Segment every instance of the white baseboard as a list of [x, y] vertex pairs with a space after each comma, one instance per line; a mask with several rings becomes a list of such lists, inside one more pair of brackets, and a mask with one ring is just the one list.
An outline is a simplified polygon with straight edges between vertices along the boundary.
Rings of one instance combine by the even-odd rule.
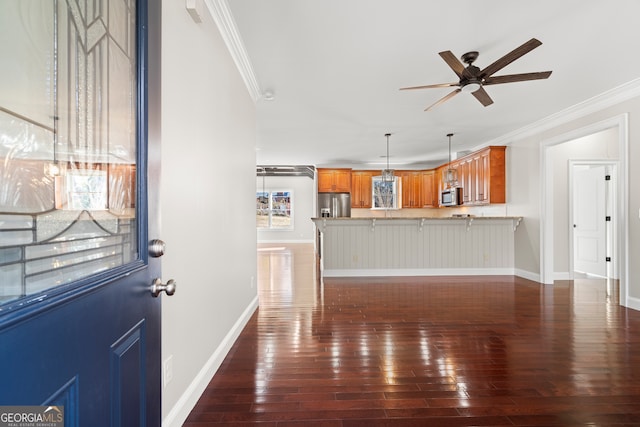
[[473, 268], [454, 268], [452, 269], [326, 269], [322, 270], [323, 277], [395, 277], [418, 276], [461, 276], [484, 275], [514, 275], [514, 268], [489, 268], [485, 269]]
[[632, 309], [640, 311], [640, 298], [631, 297], [627, 297], [627, 307]]
[[566, 272], [554, 272], [553, 276], [554, 280], [573, 280], [573, 276], [570, 271], [569, 273], [568, 271]]
[[259, 303], [257, 295], [250, 303], [214, 352], [210, 357], [191, 383], [162, 422], [162, 427], [181, 427], [185, 421], [209, 383], [221, 365], [236, 340], [257, 308]]
[[522, 278], [536, 282], [540, 283], [540, 275], [539, 273], [535, 273], [528, 271], [519, 269], [515, 269], [515, 275]]
[[307, 244], [312, 244], [315, 242], [313, 239], [287, 240], [281, 240], [269, 239], [265, 240], [261, 239], [258, 239], [257, 242], [259, 244], [298, 244], [302, 243]]

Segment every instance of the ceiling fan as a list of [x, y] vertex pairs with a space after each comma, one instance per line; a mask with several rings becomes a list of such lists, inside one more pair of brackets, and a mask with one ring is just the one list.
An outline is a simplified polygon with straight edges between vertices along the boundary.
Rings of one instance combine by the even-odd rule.
[[461, 56], [462, 61], [468, 65], [466, 67], [457, 59], [451, 51], [445, 51], [438, 53], [460, 79], [458, 82], [399, 88], [402, 90], [450, 87], [458, 87], [453, 91], [429, 106], [424, 111], [428, 111], [450, 99], [460, 92], [469, 92], [486, 107], [494, 102], [485, 90], [483, 86], [540, 79], [546, 79], [551, 75], [552, 71], [526, 73], [497, 76], [492, 75], [509, 64], [542, 44], [539, 40], [533, 38], [483, 69], [477, 67], [472, 64], [480, 54], [476, 51], [467, 52]]

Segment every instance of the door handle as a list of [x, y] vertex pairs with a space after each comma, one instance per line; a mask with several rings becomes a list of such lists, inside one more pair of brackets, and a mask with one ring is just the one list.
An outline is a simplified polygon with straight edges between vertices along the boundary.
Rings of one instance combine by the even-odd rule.
[[160, 257], [165, 254], [165, 242], [159, 239], [154, 239], [149, 242], [149, 255], [155, 258]]
[[166, 284], [163, 284], [161, 278], [157, 278], [153, 280], [151, 287], [151, 293], [153, 297], [158, 297], [163, 290], [168, 296], [174, 295], [176, 288], [176, 282], [172, 279], [168, 280]]

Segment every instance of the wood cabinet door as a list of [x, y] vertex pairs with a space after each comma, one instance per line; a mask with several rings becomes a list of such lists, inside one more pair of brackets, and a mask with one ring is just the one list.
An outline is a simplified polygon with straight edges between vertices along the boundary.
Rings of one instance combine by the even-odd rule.
[[505, 154], [506, 150], [506, 146], [497, 146], [495, 147], [491, 147], [486, 154], [486, 159], [482, 161], [485, 165], [485, 179], [486, 183], [485, 194], [486, 203], [506, 203], [506, 177], [505, 164], [506, 158]]
[[362, 204], [361, 186], [362, 176], [362, 172], [352, 172], [352, 176], [351, 183], [352, 181], [351, 194], [351, 208], [360, 208]]
[[430, 170], [421, 172], [422, 190], [422, 207], [438, 207], [438, 191], [436, 186], [435, 171], [433, 170]]
[[412, 203], [411, 207], [416, 208], [421, 208], [423, 205], [423, 194], [422, 177], [420, 171], [416, 171], [411, 173], [412, 191], [411, 201]]
[[490, 183], [490, 153], [489, 150], [482, 152], [478, 158], [477, 165], [476, 180], [477, 178], [477, 192], [476, 201], [482, 204], [489, 203]]
[[458, 181], [459, 185], [462, 189], [462, 200], [464, 204], [469, 204], [473, 202], [474, 198], [474, 187], [473, 185], [475, 181], [472, 171], [472, 166], [473, 162], [471, 158], [460, 162], [458, 168]]
[[351, 188], [351, 170], [334, 170], [334, 191], [339, 192], [350, 192]]
[[351, 177], [351, 208], [372, 208], [372, 189], [371, 178], [377, 173], [373, 171], [353, 171]]
[[349, 193], [351, 190], [351, 169], [317, 169], [318, 183], [318, 192], [345, 192]]
[[422, 207], [422, 184], [421, 171], [403, 171], [398, 173], [398, 178], [402, 178], [402, 208], [418, 208]]
[[317, 169], [318, 185], [318, 192], [330, 192], [334, 191], [333, 188], [334, 184], [333, 183], [333, 174], [332, 170], [322, 169]]

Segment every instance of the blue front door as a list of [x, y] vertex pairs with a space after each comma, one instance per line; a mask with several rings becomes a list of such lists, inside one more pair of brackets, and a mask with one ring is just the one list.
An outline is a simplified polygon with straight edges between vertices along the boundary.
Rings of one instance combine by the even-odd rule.
[[57, 406], [64, 411], [64, 426], [157, 426], [161, 425], [160, 298], [151, 296], [151, 282], [160, 277], [160, 259], [149, 255], [149, 241], [158, 237], [155, 179], [159, 166], [152, 161], [158, 148], [159, 78], [158, 64], [159, 32], [159, 3], [142, 0], [2, 0], [0, 8], [0, 414], [11, 406]]

